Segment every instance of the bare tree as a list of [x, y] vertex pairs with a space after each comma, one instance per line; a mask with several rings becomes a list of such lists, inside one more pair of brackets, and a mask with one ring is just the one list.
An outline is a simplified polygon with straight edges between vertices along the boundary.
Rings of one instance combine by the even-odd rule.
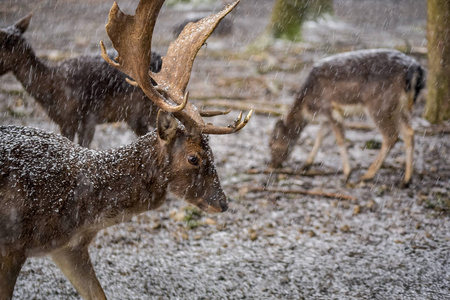
[[450, 2], [446, 0], [428, 0], [428, 22], [427, 27], [429, 73], [427, 82], [428, 90], [427, 101], [425, 113], [425, 117], [432, 123], [442, 123], [442, 121], [450, 119]]

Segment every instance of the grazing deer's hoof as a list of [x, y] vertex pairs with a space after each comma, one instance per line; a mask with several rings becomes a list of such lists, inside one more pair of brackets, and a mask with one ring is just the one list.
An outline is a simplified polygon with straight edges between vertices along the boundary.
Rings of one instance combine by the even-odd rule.
[[367, 175], [367, 173], [365, 174], [364, 175], [360, 177], [360, 182], [367, 182], [372, 180], [373, 178], [373, 176], [369, 175]]
[[344, 182], [346, 185], [349, 181], [350, 176], [352, 172], [350, 171], [348, 172], [344, 172]]
[[399, 187], [402, 189], [405, 189], [409, 187], [411, 183], [411, 180], [407, 182], [403, 181], [401, 182]]
[[302, 171], [309, 171], [311, 169], [312, 165], [312, 163], [308, 163], [304, 164], [301, 168]]
[[361, 181], [361, 180], [355, 184], [354, 185], [355, 188], [364, 188], [367, 184], [367, 182], [365, 181]]
[[358, 187], [362, 187], [366, 186], [368, 182], [372, 181], [373, 177], [372, 176], [368, 176], [365, 175], [361, 176], [359, 180], [357, 185]]

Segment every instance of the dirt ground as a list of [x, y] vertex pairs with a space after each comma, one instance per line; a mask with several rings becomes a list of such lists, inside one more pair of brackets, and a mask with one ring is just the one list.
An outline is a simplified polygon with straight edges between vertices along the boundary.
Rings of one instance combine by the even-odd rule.
[[[413, 126], [416, 130], [413, 184], [407, 189], [399, 189], [405, 159], [403, 142], [398, 142], [373, 182], [363, 185], [355, 184], [378, 152], [365, 147], [368, 140], [382, 141], [377, 131], [346, 130], [350, 159], [354, 171], [347, 186], [343, 183], [339, 153], [332, 135], [326, 138], [312, 169], [325, 175], [309, 176], [282, 174], [249, 174], [248, 170], [264, 170], [269, 160], [268, 140], [278, 114], [285, 112], [292, 101], [293, 91], [301, 85], [313, 62], [336, 52], [375, 47], [407, 49], [426, 67], [427, 62], [423, 50], [426, 45], [426, 1], [404, 0], [400, 1], [334, 0], [335, 14], [304, 25], [304, 42], [293, 44], [280, 41], [265, 51], [248, 51], [248, 46], [265, 30], [274, 0], [242, 0], [236, 10], [227, 17], [232, 21], [232, 33], [225, 35], [214, 34], [197, 58], [189, 86], [190, 98], [196, 105], [210, 108], [228, 106], [236, 107], [229, 116], [217, 117], [216, 124], [228, 124], [237, 114], [239, 105], [260, 109], [246, 128], [237, 134], [211, 137], [211, 143], [222, 184], [230, 199], [230, 211], [219, 215], [207, 215], [179, 200], [170, 198], [161, 208], [135, 217], [132, 221], [100, 231], [90, 250], [97, 275], [109, 299], [450, 299], [450, 186], [450, 142], [448, 134], [434, 134], [425, 120], [421, 119], [424, 103], [423, 97], [414, 109]], [[99, 39], [110, 45], [104, 27], [112, 0], [36, 0], [2, 0], [0, 4], [0, 26], [4, 27], [33, 10], [34, 16], [26, 37], [38, 55], [54, 63], [62, 58], [99, 53]], [[19, 275], [14, 299], [80, 299], [75, 290], [49, 258], [30, 258]], [[58, 132], [57, 128], [11, 74], [0, 77], [0, 124], [18, 124]], [[218, 1], [213, 5], [198, 7], [163, 7], [154, 38], [154, 49], [163, 54], [173, 36], [173, 28], [186, 18], [219, 10], [226, 1]], [[125, 124], [98, 125], [92, 148], [105, 149], [133, 142], [137, 138]], [[311, 124], [305, 130], [287, 165], [293, 171], [302, 167], [319, 126]], [[309, 190], [352, 196], [352, 199], [251, 191], [263, 187]], [[125, 12], [132, 13], [137, 2], [119, 0], [118, 4]]]

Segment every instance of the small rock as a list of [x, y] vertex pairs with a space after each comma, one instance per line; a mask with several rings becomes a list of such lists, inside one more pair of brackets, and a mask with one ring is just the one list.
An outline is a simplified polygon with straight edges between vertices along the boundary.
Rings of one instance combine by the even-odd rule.
[[362, 208], [358, 205], [356, 205], [353, 210], [353, 215], [358, 215], [360, 213], [361, 209]]
[[209, 225], [216, 225], [217, 222], [214, 220], [210, 218], [206, 218], [208, 219], [205, 219], [204, 224]]
[[285, 285], [283, 284], [288, 284], [290, 282], [290, 278], [286, 276], [284, 277], [280, 280], [280, 284]]
[[340, 230], [343, 232], [349, 232], [350, 230], [350, 226], [346, 224], [342, 226], [341, 225]]

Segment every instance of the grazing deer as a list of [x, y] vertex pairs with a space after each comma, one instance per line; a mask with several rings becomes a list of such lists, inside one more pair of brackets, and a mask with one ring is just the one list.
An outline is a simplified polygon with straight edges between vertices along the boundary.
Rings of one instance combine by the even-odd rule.
[[[228, 206], [226, 197], [221, 187], [206, 134], [229, 134], [240, 130], [248, 123], [252, 110], [242, 122], [239, 118], [226, 128], [204, 123], [198, 110], [188, 100], [188, 95], [185, 91], [196, 54], [220, 20], [234, 8], [238, 2], [228, 6], [222, 11], [194, 24], [188, 24], [182, 33], [169, 47], [167, 58], [178, 62], [167, 66], [158, 74], [149, 73], [151, 39], [156, 19], [164, 0], [141, 0], [134, 16], [123, 14], [115, 2], [110, 11], [107, 32], [118, 52], [117, 63], [109, 59], [102, 44], [103, 56], [131, 78], [130, 82], [142, 88], [150, 100], [165, 112], [158, 113], [156, 130], [141, 137], [130, 145], [107, 151], [90, 150], [76, 145], [64, 137], [36, 129], [14, 126], [0, 126], [0, 299], [11, 299], [16, 279], [27, 257], [49, 254], [84, 299], [107, 299], [96, 276], [88, 253], [88, 245], [100, 229], [129, 220], [132, 216], [162, 206], [168, 191], [210, 213], [226, 211]], [[159, 86], [153, 86], [151, 77], [158, 77]], [[165, 97], [180, 103], [175, 105]]]
[[[134, 132], [140, 136], [146, 134], [149, 130], [149, 126], [154, 127], [157, 109], [139, 88], [131, 86], [125, 82], [125, 75], [108, 64], [99, 56], [82, 56], [66, 60], [55, 66], [51, 66], [38, 58], [23, 36], [29, 25], [32, 15], [31, 13], [11, 26], [0, 30], [0, 76], [11, 71], [22, 84], [27, 92], [47, 111], [48, 115], [59, 127], [62, 134], [73, 141], [77, 133], [79, 144], [85, 147], [89, 146], [93, 138], [96, 124], [109, 122], [126, 121]], [[156, 73], [161, 67], [161, 57], [157, 54], [152, 52], [152, 62], [149, 68]]]
[[378, 156], [361, 179], [363, 181], [372, 179], [381, 166], [390, 150], [396, 142], [400, 133], [403, 139], [406, 147], [406, 168], [403, 182], [404, 186], [410, 182], [413, 168], [414, 132], [410, 123], [412, 106], [424, 86], [424, 70], [416, 60], [400, 52], [393, 50], [380, 49], [355, 51], [336, 55], [323, 59], [314, 65], [301, 89], [297, 92], [295, 102], [286, 117], [277, 121], [270, 140], [271, 156], [271, 167], [279, 167], [287, 159], [298, 139], [301, 132], [310, 120], [319, 117], [322, 121], [313, 148], [306, 161], [305, 168], [309, 168], [312, 164], [323, 139], [326, 135], [330, 125], [335, 135], [343, 163], [343, 173], [347, 181], [351, 171], [345, 144], [343, 117], [356, 112], [364, 111], [374, 122], [383, 138], [381, 149]]

